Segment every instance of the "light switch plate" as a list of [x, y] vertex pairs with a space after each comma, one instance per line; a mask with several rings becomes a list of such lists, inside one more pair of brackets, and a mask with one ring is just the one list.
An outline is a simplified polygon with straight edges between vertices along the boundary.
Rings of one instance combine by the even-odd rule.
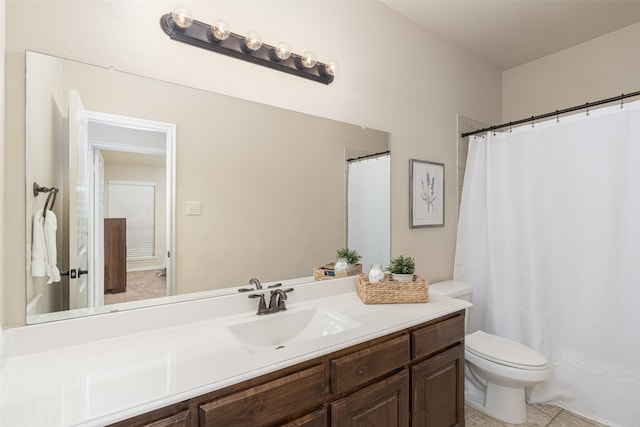
[[202, 206], [201, 201], [187, 201], [186, 204], [186, 214], [189, 215], [201, 215], [202, 210]]

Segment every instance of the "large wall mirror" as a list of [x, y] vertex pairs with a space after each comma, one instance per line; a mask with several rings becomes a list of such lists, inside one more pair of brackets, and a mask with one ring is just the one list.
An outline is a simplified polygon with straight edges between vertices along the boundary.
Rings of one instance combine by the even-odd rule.
[[[334, 260], [336, 249], [350, 245], [366, 255], [363, 264], [389, 262], [389, 206], [388, 133], [335, 121], [33, 52], [26, 52], [26, 131], [27, 241], [30, 251], [27, 262], [27, 324], [235, 292], [254, 276], [265, 282], [281, 281], [290, 284], [309, 280], [315, 267]], [[386, 167], [349, 180], [351, 166], [386, 158]], [[59, 189], [52, 209], [44, 212], [43, 221], [35, 220], [45, 206], [48, 193], [33, 194], [33, 183]], [[350, 197], [360, 195], [371, 198], [377, 209], [350, 209]], [[51, 247], [55, 248], [57, 266], [64, 274], [59, 281], [49, 282]], [[348, 242], [349, 230], [359, 225], [373, 227], [372, 232], [355, 232], [365, 236], [360, 243]], [[46, 242], [38, 247], [31, 244], [44, 235]], [[349, 188], [355, 182], [365, 182], [360, 189]]]

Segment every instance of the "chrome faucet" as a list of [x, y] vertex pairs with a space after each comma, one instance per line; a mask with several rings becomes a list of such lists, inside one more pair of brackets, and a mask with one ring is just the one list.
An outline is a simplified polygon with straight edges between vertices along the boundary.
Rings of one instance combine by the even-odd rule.
[[265, 295], [264, 293], [257, 294], [251, 294], [247, 296], [250, 298], [260, 298], [258, 308], [256, 315], [261, 315], [270, 314], [286, 310], [285, 300], [287, 299], [287, 293], [293, 291], [293, 288], [284, 289], [276, 289], [271, 291], [271, 293], [268, 307], [266, 306]]
[[282, 311], [286, 310], [285, 300], [287, 300], [286, 292], [292, 292], [294, 288], [290, 288], [285, 290], [281, 289], [278, 289], [271, 291], [269, 306], [268, 310], [271, 312], [275, 312]]
[[255, 287], [255, 289], [249, 288], [241, 288], [237, 290], [240, 292], [246, 292], [255, 290], [259, 290], [263, 289], [263, 287], [259, 280], [256, 278], [251, 278], [249, 282], [250, 285], [254, 285]]
[[251, 278], [249, 282], [250, 284], [255, 285], [257, 291], [263, 288], [261, 283], [260, 282], [257, 278]]

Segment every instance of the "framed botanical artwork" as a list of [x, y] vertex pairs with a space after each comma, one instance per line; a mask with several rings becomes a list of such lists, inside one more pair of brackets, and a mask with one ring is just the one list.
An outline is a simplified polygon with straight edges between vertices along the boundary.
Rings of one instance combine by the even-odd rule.
[[444, 164], [412, 159], [410, 159], [410, 228], [440, 226], [444, 226]]

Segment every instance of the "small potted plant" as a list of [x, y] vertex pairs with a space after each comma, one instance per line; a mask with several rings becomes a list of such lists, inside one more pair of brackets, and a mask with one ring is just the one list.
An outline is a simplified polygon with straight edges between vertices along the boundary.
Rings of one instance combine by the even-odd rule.
[[415, 271], [415, 260], [411, 257], [406, 257], [401, 255], [391, 259], [390, 264], [388, 270], [392, 275], [394, 281], [405, 282], [409, 282], [413, 280], [413, 275]]
[[350, 269], [357, 264], [361, 257], [355, 249], [342, 248], [337, 251], [336, 262], [334, 267], [335, 271], [346, 271]]

